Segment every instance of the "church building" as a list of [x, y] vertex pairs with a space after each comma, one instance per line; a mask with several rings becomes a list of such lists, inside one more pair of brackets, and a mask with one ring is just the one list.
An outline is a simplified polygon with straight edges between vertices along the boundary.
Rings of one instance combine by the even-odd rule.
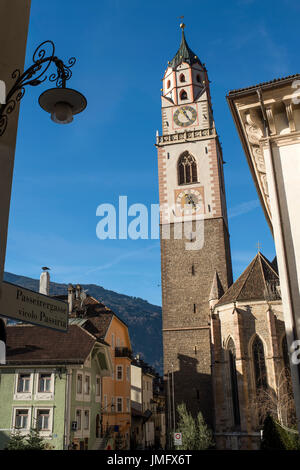
[[[206, 67], [188, 45], [184, 33], [185, 24], [181, 24], [182, 38], [178, 52], [168, 64], [162, 82], [162, 135], [156, 135], [156, 146], [158, 151], [159, 192], [161, 212], [160, 220], [164, 373], [166, 383], [168, 412], [166, 417], [169, 430], [176, 429], [177, 405], [183, 402], [195, 417], [200, 410], [206, 421], [214, 431], [218, 448], [257, 448], [259, 435], [259, 425], [249, 406], [257, 406], [256, 394], [254, 399], [252, 392], [268, 385], [275, 390], [278, 371], [283, 359], [281, 344], [284, 333], [284, 324], [282, 318], [279, 281], [276, 269], [260, 252], [239, 279], [233, 284], [223, 165], [222, 150], [214, 121], [209, 82]], [[262, 371], [265, 378], [259, 377]]]

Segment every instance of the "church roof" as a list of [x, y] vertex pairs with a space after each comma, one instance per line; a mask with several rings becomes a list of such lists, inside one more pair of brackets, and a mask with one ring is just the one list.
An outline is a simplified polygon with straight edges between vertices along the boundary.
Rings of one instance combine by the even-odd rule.
[[221, 298], [215, 307], [222, 305], [238, 301], [271, 300], [276, 300], [281, 298], [277, 289], [279, 285], [279, 277], [274, 267], [263, 254], [259, 252], [238, 279], [230, 287]]
[[201, 62], [194, 52], [190, 49], [186, 41], [184, 31], [184, 27], [182, 27], [182, 37], [180, 46], [176, 54], [172, 60], [168, 65], [174, 69], [183, 62], [185, 62], [191, 65], [195, 63], [202, 65]]

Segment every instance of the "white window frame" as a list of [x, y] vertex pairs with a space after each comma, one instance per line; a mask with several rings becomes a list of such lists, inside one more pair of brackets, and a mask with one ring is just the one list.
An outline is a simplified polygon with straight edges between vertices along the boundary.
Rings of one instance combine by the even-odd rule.
[[[95, 401], [99, 403], [101, 402], [101, 377], [100, 375], [96, 375], [95, 380]], [[97, 382], [99, 379], [99, 393], [96, 392], [98, 392], [97, 387]]]
[[[31, 407], [25, 406], [16, 406], [18, 407], [13, 407], [12, 418], [12, 426], [11, 426], [14, 431], [16, 431], [20, 432], [21, 435], [25, 435], [29, 433], [31, 426], [31, 421], [32, 411]], [[27, 424], [26, 428], [21, 429], [17, 428], [16, 427], [16, 421], [17, 411], [19, 411], [20, 410], [26, 410], [28, 411], [28, 415]]]
[[[119, 396], [117, 397], [116, 398], [116, 405], [115, 403], [116, 408], [116, 412], [119, 413], [123, 413], [123, 397]], [[120, 399], [121, 406], [121, 410], [119, 410], [119, 401]]]
[[[123, 381], [124, 377], [124, 370], [123, 365], [119, 364], [117, 364], [116, 367], [116, 380], [120, 382], [121, 381]], [[118, 368], [120, 368], [121, 372], [121, 378], [118, 378]]]
[[[16, 370], [15, 381], [14, 395], [13, 399], [16, 400], [32, 400], [33, 388], [33, 384], [34, 374], [32, 370]], [[18, 388], [19, 378], [22, 375], [28, 375], [26, 374], [30, 375], [29, 384], [29, 391], [27, 392], [18, 392]]]
[[[89, 434], [90, 430], [90, 410], [88, 409], [84, 409], [83, 412], [83, 431], [84, 433], [88, 432]], [[88, 427], [86, 427], [86, 412], [88, 415]]]
[[[54, 399], [55, 378], [55, 372], [52, 370], [47, 369], [49, 370], [44, 369], [46, 370], [39, 370], [39, 372], [35, 374], [35, 394], [34, 399], [37, 400], [45, 400], [49, 401]], [[42, 392], [39, 391], [40, 376], [44, 374], [48, 374], [51, 376], [50, 379], [50, 391]]]
[[[85, 373], [84, 376], [83, 389], [83, 393], [84, 401], [90, 401], [91, 397], [91, 374], [89, 373]], [[86, 386], [86, 381], [87, 377], [89, 380], [89, 391], [87, 394], [85, 390]]]
[[[83, 397], [84, 383], [84, 376], [83, 371], [77, 371], [76, 374], [76, 385], [75, 383], [76, 391], [76, 401], [82, 401]], [[78, 376], [81, 376], [81, 392], [82, 393], [78, 392], [78, 385], [79, 381], [78, 380]]]
[[34, 408], [34, 428], [37, 427], [38, 417], [38, 411], [41, 410], [49, 410], [49, 429], [45, 430], [39, 430], [39, 435], [42, 437], [50, 437], [52, 436], [53, 428], [53, 406], [48, 406], [50, 405], [42, 406], [42, 405]]
[[[88, 438], [90, 437], [91, 417], [91, 410], [90, 408], [82, 407], [76, 407], [75, 410], [75, 415], [74, 420], [77, 421], [77, 411], [80, 411], [81, 415], [81, 427], [77, 429], [74, 433], [74, 437], [80, 439], [84, 438]], [[88, 429], [85, 429], [85, 413], [88, 412], [89, 416], [89, 425]]]
[[[74, 421], [76, 421], [77, 423], [77, 431], [76, 429], [75, 434], [79, 432], [81, 433], [82, 429], [82, 409], [76, 407], [75, 410], [75, 416]], [[80, 427], [78, 427], [77, 413], [77, 411], [80, 411]]]

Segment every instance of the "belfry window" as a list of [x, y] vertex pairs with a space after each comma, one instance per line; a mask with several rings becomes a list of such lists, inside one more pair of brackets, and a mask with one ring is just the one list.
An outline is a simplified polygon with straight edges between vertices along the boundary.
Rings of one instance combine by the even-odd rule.
[[181, 90], [180, 95], [180, 99], [183, 100], [187, 100], [188, 96], [187, 97], [187, 92], [185, 90]]
[[188, 152], [186, 150], [180, 157], [178, 161], [178, 184], [181, 185], [193, 183], [197, 183], [197, 166], [195, 158]]
[[185, 76], [182, 72], [182, 75], [181, 73], [179, 79], [180, 81], [181, 82], [185, 82]]
[[260, 338], [256, 335], [252, 345], [252, 352], [254, 371], [256, 389], [258, 390], [262, 388], [267, 388], [267, 377], [265, 360], [264, 349], [263, 344]]
[[238, 426], [240, 423], [240, 416], [239, 401], [238, 386], [236, 366], [236, 352], [235, 345], [232, 338], [230, 338], [227, 345], [227, 348], [229, 356], [229, 370], [230, 376], [231, 392], [233, 411], [234, 424]]
[[171, 84], [170, 80], [168, 80], [167, 83], [167, 89], [169, 89]]

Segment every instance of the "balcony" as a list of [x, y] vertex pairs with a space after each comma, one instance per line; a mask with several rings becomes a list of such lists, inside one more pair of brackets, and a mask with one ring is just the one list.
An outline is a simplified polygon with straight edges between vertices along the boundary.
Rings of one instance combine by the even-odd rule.
[[132, 352], [129, 348], [125, 347], [115, 347], [115, 357], [128, 357], [126, 358], [132, 359]]

